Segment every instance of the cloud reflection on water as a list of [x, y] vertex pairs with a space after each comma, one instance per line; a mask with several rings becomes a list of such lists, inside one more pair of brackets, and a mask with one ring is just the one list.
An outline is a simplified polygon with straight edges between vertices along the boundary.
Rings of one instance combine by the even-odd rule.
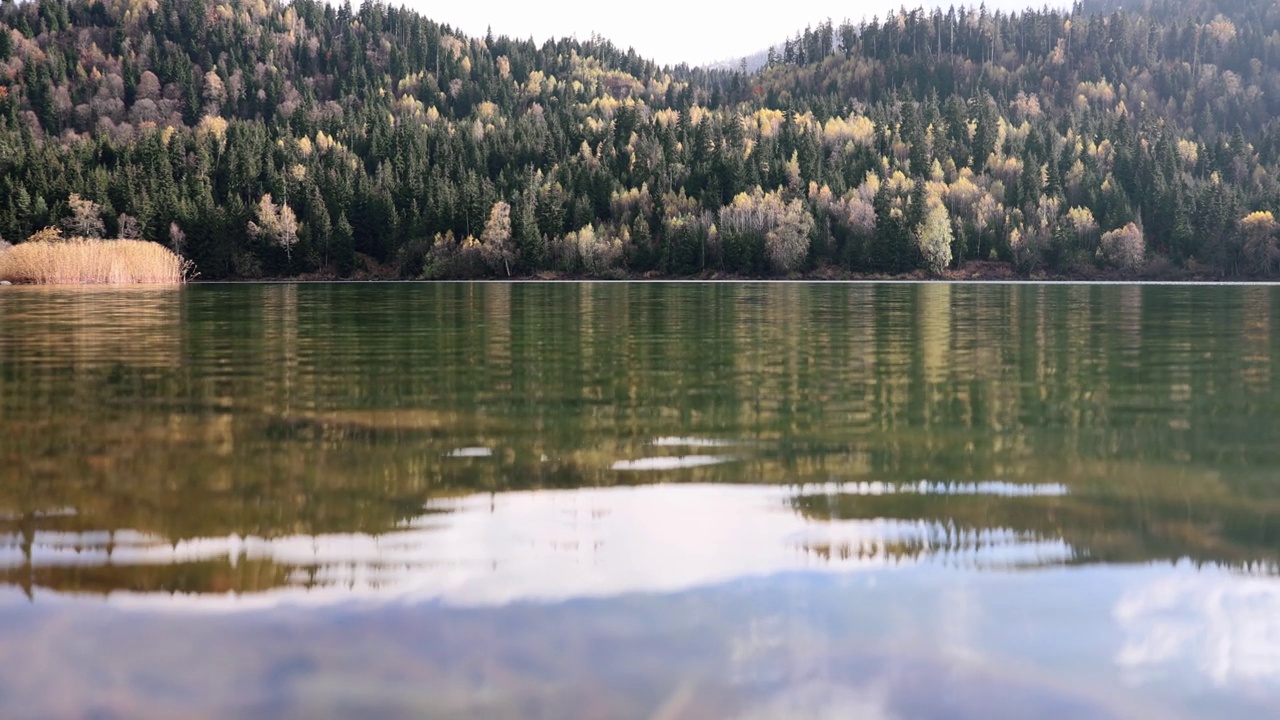
[[[612, 607], [624, 615], [640, 605], [714, 596], [745, 585], [774, 599], [751, 610], [749, 624], [719, 627], [732, 682], [766, 691], [743, 717], [837, 715], [894, 716], [914, 694], [909, 662], [890, 652], [888, 668], [867, 683], [846, 685], [830, 674], [832, 658], [847, 650], [827, 647], [831, 623], [852, 623], [861, 630], [837, 644], [843, 649], [857, 633], [887, 633], [876, 651], [925, 644], [944, 676], [1005, 687], [1016, 674], [1002, 663], [1027, 653], [1027, 619], [1062, 612], [1062, 627], [1034, 623], [1036, 642], [1051, 642], [1064, 667], [1077, 667], [1079, 650], [1120, 670], [1116, 680], [1132, 687], [1177, 687], [1180, 698], [1201, 684], [1216, 693], [1243, 691], [1260, 703], [1280, 689], [1280, 586], [1269, 563], [1238, 570], [1184, 563], [1162, 568], [1148, 565], [1122, 573], [1114, 566], [1094, 565], [1085, 572], [1039, 574], [1036, 579], [1009, 570], [1074, 565], [1080, 551], [1065, 541], [1011, 528], [973, 528], [920, 518], [821, 519], [795, 511], [797, 497], [835, 497], [870, 502], [889, 496], [981, 499], [1010, 503], [1065, 496], [1067, 489], [1051, 484], [869, 482], [794, 487], [690, 484], [479, 494], [432, 500], [420, 515], [390, 533], [201, 538], [175, 542], [130, 530], [85, 532], [36, 530], [25, 544], [21, 535], [0, 536], [0, 574], [15, 585], [19, 576], [56, 578], [58, 572], [105, 573], [106, 607], [126, 618], [176, 619], [195, 612], [206, 622], [249, 611], [289, 615], [295, 607], [342, 613], [376, 606], [380, 612], [416, 612], [420, 603], [439, 603], [437, 612], [488, 613], [552, 612], [556, 607]], [[191, 573], [203, 562], [266, 576], [267, 584], [220, 590], [216, 585], [174, 592], [132, 585], [119, 578], [164, 568]], [[880, 582], [901, 609], [853, 604], [842, 612], [819, 601], [827, 591], [872, 599]], [[1039, 666], [1035, 673], [1015, 678], [1033, 706], [1055, 691], [1052, 673]], [[51, 581], [32, 590], [36, 602], [69, 593]], [[779, 676], [779, 652], [789, 659], [790, 674]], [[984, 708], [979, 693], [965, 701]], [[1111, 651], [1118, 630], [1123, 646]]]
[[30, 544], [13, 534], [0, 545], [0, 565], [12, 583], [19, 574], [88, 566], [125, 573], [131, 569], [216, 561], [231, 567], [252, 564], [275, 568], [266, 587], [211, 588], [177, 595], [146, 591], [126, 583], [106, 590], [114, 602], [129, 606], [224, 609], [261, 607], [281, 603], [328, 604], [353, 600], [436, 600], [459, 605], [498, 605], [518, 601], [553, 601], [639, 592], [662, 593], [795, 570], [846, 572], [931, 561], [971, 568], [1006, 568], [1066, 563], [1073, 550], [1060, 540], [1003, 528], [969, 530], [927, 520], [898, 519], [816, 520], [796, 513], [790, 503], [797, 493], [883, 494], [894, 493], [985, 494], [1009, 497], [1055, 495], [1065, 491], [1056, 485], [1018, 486], [995, 483], [858, 483], [825, 487], [730, 486], [683, 484], [488, 494], [432, 500], [425, 513], [394, 531], [378, 536], [356, 533], [261, 538], [233, 536], [171, 541], [134, 531], [96, 532], [36, 531]]
[[[132, 530], [73, 531], [46, 529], [0, 536], [0, 578], [24, 588], [38, 602], [50, 595], [103, 593], [111, 607], [123, 610], [216, 613], [359, 604], [437, 602], [459, 608], [501, 608], [516, 603], [555, 603], [588, 598], [617, 599], [630, 594], [670, 595], [799, 572], [828, 576], [913, 567], [929, 572], [1004, 571], [1078, 564], [1082, 549], [1025, 528], [971, 526], [912, 517], [824, 518], [796, 511], [798, 497], [871, 502], [890, 496], [977, 499], [1017, 504], [1070, 495], [1061, 484], [861, 482], [793, 487], [697, 484], [672, 484], [481, 494], [431, 500], [420, 515], [385, 534], [340, 533], [267, 538], [232, 535], [175, 541]], [[1261, 688], [1264, 695], [1280, 686], [1280, 585], [1270, 562], [1234, 568], [1201, 567], [1184, 562], [1171, 574], [1146, 575], [1120, 592], [1109, 615], [1123, 642], [1111, 658], [1127, 681], [1139, 684], [1166, 683], [1175, 678], [1199, 678], [1212, 688]], [[949, 584], [937, 650], [954, 663], [976, 662], [973, 611], [989, 603]], [[196, 576], [206, 567], [220, 568], [202, 585], [152, 587], [137, 578], [167, 572]], [[787, 703], [844, 705], [851, 698], [788, 698]], [[38, 514], [50, 521], [67, 513]]]
[[1123, 633], [1124, 641], [1116, 656], [1116, 662], [1134, 682], [1165, 676], [1194, 674], [1204, 677], [1217, 688], [1264, 685], [1280, 689], [1280, 583], [1275, 578], [1245, 574], [1199, 573], [1166, 577], [1129, 589], [1115, 606], [1113, 614]]

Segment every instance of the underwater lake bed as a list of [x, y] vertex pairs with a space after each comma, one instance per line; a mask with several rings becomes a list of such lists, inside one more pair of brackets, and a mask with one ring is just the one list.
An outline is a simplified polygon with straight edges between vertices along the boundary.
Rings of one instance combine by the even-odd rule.
[[735, 717], [1002, 718], [1273, 717], [1280, 689], [1280, 287], [1245, 286], [761, 283], [316, 283], [108, 289], [9, 287], [0, 292], [0, 663], [0, 718]]

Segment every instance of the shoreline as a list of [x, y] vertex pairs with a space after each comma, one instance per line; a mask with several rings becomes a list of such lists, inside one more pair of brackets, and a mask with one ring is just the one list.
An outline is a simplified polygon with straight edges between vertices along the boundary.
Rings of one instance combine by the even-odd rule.
[[[1129, 275], [1116, 271], [1100, 270], [1093, 272], [1020, 272], [1010, 263], [987, 261], [973, 261], [935, 275], [921, 270], [899, 274], [859, 272], [828, 268], [785, 276], [743, 275], [731, 273], [707, 272], [695, 275], [671, 275], [657, 272], [592, 275], [545, 271], [529, 275], [429, 279], [419, 278], [402, 278], [388, 272], [361, 270], [344, 279], [332, 273], [310, 273], [293, 276], [207, 280], [198, 277], [181, 283], [195, 285], [277, 283], [451, 283], [474, 282], [513, 283], [830, 283], [854, 283], [877, 284], [900, 283], [989, 284], [1201, 285], [1280, 285], [1280, 277], [1250, 277], [1226, 278], [1208, 274], [1165, 269]], [[5, 281], [0, 286], [17, 287], [95, 287], [156, 286], [143, 283], [12, 283]]]
[[745, 283], [894, 283], [1015, 284], [1180, 284], [1200, 285], [1280, 284], [1280, 278], [1225, 278], [1209, 274], [1173, 270], [1167, 267], [1133, 274], [1110, 270], [1071, 273], [1038, 271], [1030, 273], [1021, 272], [1011, 263], [988, 261], [971, 261], [937, 275], [921, 270], [898, 274], [859, 272], [827, 267], [808, 272], [781, 276], [706, 272], [694, 275], [675, 275], [656, 272], [637, 273], [623, 272], [601, 275], [576, 274], [557, 271], [544, 271], [526, 275], [428, 279], [399, 277], [387, 272], [361, 270], [344, 279], [331, 273], [312, 273], [293, 276], [188, 281], [194, 284], [234, 283], [323, 282], [425, 282], [498, 282], [519, 283], [542, 282], [639, 282], [672, 283], [736, 282]]

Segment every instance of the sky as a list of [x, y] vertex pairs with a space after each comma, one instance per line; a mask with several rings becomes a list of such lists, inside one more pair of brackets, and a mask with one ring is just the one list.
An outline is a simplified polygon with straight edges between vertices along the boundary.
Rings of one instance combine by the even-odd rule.
[[[690, 2], [686, 0], [654, 0], [633, 4], [594, 0], [560, 0], [550, 3], [535, 3], [524, 0], [437, 3], [424, 0], [404, 0], [407, 6], [472, 36], [482, 36], [490, 26], [494, 34], [533, 39], [540, 43], [552, 37], [574, 36], [586, 40], [594, 31], [624, 49], [632, 47], [640, 54], [661, 64], [687, 63], [695, 65], [745, 56], [778, 44], [805, 27], [830, 18], [837, 24], [846, 17], [856, 20], [903, 6], [902, 0], [872, 0], [865, 2], [814, 0], [794, 5], [787, 3], [736, 4]], [[1030, 6], [1044, 7], [1044, 0], [986, 0], [987, 9], [1019, 9]], [[954, 4], [949, 2], [923, 2], [927, 6]], [[1065, 0], [1048, 4], [1066, 5]], [[908, 2], [909, 8], [921, 4]]]

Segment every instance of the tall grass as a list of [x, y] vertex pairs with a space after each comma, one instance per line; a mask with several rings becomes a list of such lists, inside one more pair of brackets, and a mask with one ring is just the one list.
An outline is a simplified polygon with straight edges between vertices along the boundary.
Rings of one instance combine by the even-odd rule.
[[47, 284], [172, 284], [184, 282], [190, 275], [190, 264], [163, 246], [153, 242], [138, 240], [104, 240], [73, 238], [58, 242], [30, 241], [16, 245], [0, 253], [0, 279], [16, 283]]

